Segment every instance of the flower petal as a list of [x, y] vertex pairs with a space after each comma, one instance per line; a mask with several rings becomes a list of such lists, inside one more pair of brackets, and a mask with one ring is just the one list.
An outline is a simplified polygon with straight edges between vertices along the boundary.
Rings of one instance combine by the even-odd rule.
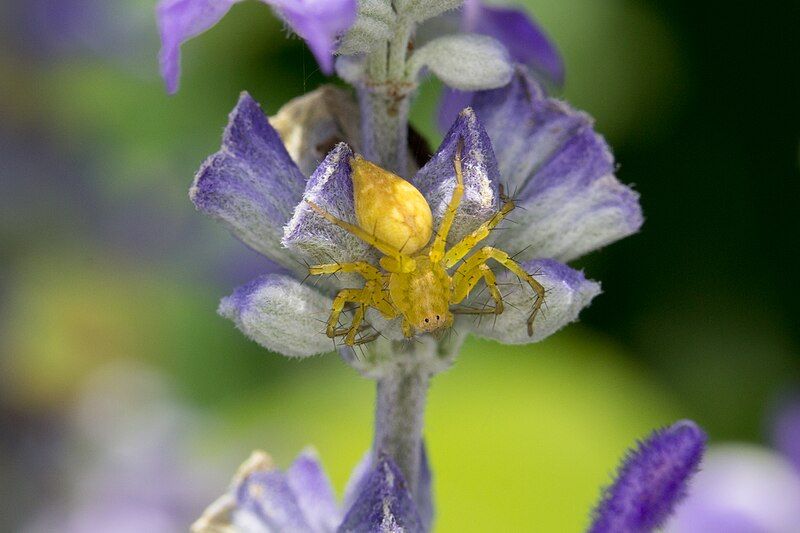
[[501, 42], [506, 48], [514, 61], [528, 67], [557, 86], [564, 85], [564, 64], [558, 49], [536, 22], [523, 9], [487, 5], [483, 0], [465, 0], [462, 24], [463, 31], [491, 36]]
[[238, 0], [161, 0], [157, 5], [156, 14], [162, 45], [159, 57], [161, 74], [166, 83], [168, 92], [173, 95], [178, 89], [180, 73], [180, 46], [186, 41], [204, 32], [214, 26], [229, 10]]
[[[432, 491], [432, 475], [428, 460], [426, 447], [423, 442], [421, 449], [420, 476], [418, 481], [416, 503], [418, 512], [425, 531], [430, 531], [433, 520], [434, 510]], [[373, 456], [371, 449], [362, 458], [353, 470], [347, 484], [343, 501], [343, 510], [347, 513], [362, 493], [373, 472], [372, 468]]]
[[299, 533], [316, 533], [306, 520], [295, 493], [290, 486], [285, 474], [277, 470], [255, 472], [246, 477], [235, 492], [236, 504], [236, 509], [233, 513], [233, 520], [234, 530], [250, 533], [288, 531]]
[[302, 511], [307, 521], [314, 531], [334, 531], [342, 519], [338, 509], [335, 495], [330, 482], [323, 469], [316, 452], [312, 449], [307, 449], [300, 454], [287, 471], [286, 476], [289, 485], [296, 496], [298, 504]]
[[690, 421], [681, 421], [667, 428], [655, 431], [624, 459], [614, 483], [604, 491], [603, 497], [595, 511], [590, 533], [636, 532], [651, 531], [662, 525], [679, 501], [685, 496], [689, 480], [697, 470], [705, 449], [706, 435], [697, 425]]
[[702, 468], [692, 480], [690, 493], [663, 527], [666, 533], [744, 533], [800, 531], [800, 473], [779, 453], [771, 449], [753, 444], [733, 443], [711, 445], [703, 459]]
[[408, 490], [402, 474], [390, 457], [382, 456], [377, 461], [362, 488], [357, 500], [347, 513], [338, 531], [343, 532], [383, 532], [388, 533], [407, 532], [407, 533], [424, 531], [419, 514]]
[[357, 13], [357, 0], [261, 0], [275, 7], [294, 32], [306, 41], [324, 73], [329, 74], [333, 71], [333, 53], [337, 37], [342, 34], [355, 22]]
[[[157, 7], [157, 17], [162, 45], [160, 56], [161, 73], [167, 85], [168, 93], [177, 92], [180, 73], [180, 48], [183, 43], [209, 29], [222, 19], [232, 5], [241, 0], [161, 0]], [[355, 22], [357, 5], [356, 0], [306, 0], [301, 2], [286, 0], [261, 0], [276, 9], [292, 30], [305, 40], [318, 61], [323, 72], [331, 73], [333, 69], [333, 51], [337, 36], [346, 31]]]
[[565, 262], [638, 231], [643, 221], [637, 193], [619, 182], [614, 175], [614, 159], [604, 139], [593, 130], [593, 123], [588, 115], [574, 110], [565, 103], [546, 97], [539, 85], [527, 74], [518, 69], [516, 76], [508, 86], [497, 90], [477, 92], [471, 104], [491, 138], [504, 182], [523, 210], [513, 215], [517, 225], [498, 236], [496, 243], [506, 250], [515, 251], [525, 249], [520, 258], [551, 257]]
[[[466, 0], [462, 13], [461, 31], [491, 36], [503, 44], [514, 62], [525, 66], [538, 79], [549, 85], [560, 87], [564, 84], [564, 64], [558, 49], [541, 28], [524, 10], [513, 8], [486, 5], [482, 0]], [[445, 132], [460, 110], [468, 105], [474, 93], [445, 88], [440, 102], [438, 118], [440, 129]]]
[[358, 105], [349, 92], [333, 85], [324, 85], [311, 92], [293, 99], [283, 106], [269, 121], [281, 137], [287, 151], [305, 176], [310, 176], [316, 169], [327, 154], [340, 142], [344, 142], [357, 151], [359, 147], [360, 136], [359, 113]]
[[[506, 344], [521, 344], [537, 342], [554, 333], [569, 323], [576, 320], [580, 311], [590, 303], [592, 299], [600, 293], [600, 285], [596, 282], [586, 279], [582, 273], [554, 260], [548, 259], [539, 259], [522, 263], [523, 268], [545, 287], [546, 293], [544, 302], [534, 322], [533, 336], [528, 336], [527, 321], [532, 310], [536, 296], [531, 287], [521, 281], [508, 271], [498, 275], [498, 284], [505, 283], [518, 284], [510, 293], [504, 296], [505, 308], [500, 315], [482, 315], [475, 319], [472, 329], [477, 335], [493, 339]], [[481, 302], [478, 306], [474, 300], [469, 304], [475, 307], [482, 308], [484, 304], [491, 306], [491, 302]]]
[[[298, 204], [291, 219], [284, 228], [283, 244], [290, 249], [300, 251], [316, 261], [326, 263], [335, 262], [366, 261], [377, 262], [378, 255], [376, 250], [350, 233], [326, 220], [303, 201]], [[345, 143], [340, 143], [330, 152], [307, 182], [303, 200], [310, 200], [338, 218], [357, 226], [355, 213], [350, 161], [354, 156], [352, 151]]]
[[297, 268], [296, 264], [281, 246], [282, 227], [291, 215], [295, 206], [301, 199], [305, 178], [287, 153], [277, 133], [270, 125], [258, 104], [248, 93], [244, 92], [229, 117], [229, 123], [224, 133], [221, 149], [206, 160], [198, 171], [190, 191], [190, 197], [198, 209], [220, 221], [246, 244], [267, 257], [288, 268]]
[[278, 274], [266, 274], [239, 288], [231, 295], [222, 300], [218, 309], [219, 314], [234, 321], [238, 328], [250, 338], [266, 348], [290, 357], [304, 357], [333, 351], [332, 341], [324, 334], [323, 326], [330, 312], [332, 301], [312, 288], [301, 284], [290, 276]]
[[464, 186], [464, 193], [447, 242], [453, 243], [490, 218], [497, 209], [497, 193], [500, 174], [489, 137], [473, 111], [467, 107], [459, 116], [448, 132], [438, 150], [428, 162], [414, 177], [412, 182], [425, 197], [431, 207], [437, 228], [450, 202], [456, 182], [454, 160], [459, 139], [463, 139], [462, 163]]

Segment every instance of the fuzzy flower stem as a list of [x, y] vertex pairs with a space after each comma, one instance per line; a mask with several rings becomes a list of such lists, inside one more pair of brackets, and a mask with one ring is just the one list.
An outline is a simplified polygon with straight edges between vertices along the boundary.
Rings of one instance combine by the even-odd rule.
[[429, 373], [419, 366], [407, 367], [398, 365], [387, 375], [378, 380], [377, 391], [374, 449], [379, 456], [383, 452], [393, 458], [405, 477], [409, 488], [415, 498], [419, 479], [423, 421], [429, 378]]
[[417, 86], [415, 80], [409, 79], [407, 73], [408, 46], [415, 25], [400, 14], [390, 41], [377, 46], [369, 55], [367, 59], [366, 78], [357, 87], [359, 96], [364, 154], [366, 158], [402, 176], [408, 175], [408, 122], [410, 103]]
[[399, 175], [406, 176], [408, 172], [407, 146], [408, 142], [408, 118], [412, 88], [407, 83], [387, 81], [380, 84], [373, 85], [368, 83], [358, 89], [359, 99], [362, 112], [362, 129], [364, 152], [366, 158]]

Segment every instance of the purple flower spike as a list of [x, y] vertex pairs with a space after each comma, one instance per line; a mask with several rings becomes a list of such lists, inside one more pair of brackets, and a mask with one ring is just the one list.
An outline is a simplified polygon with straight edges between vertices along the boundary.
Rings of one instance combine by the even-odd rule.
[[[222, 19], [232, 6], [240, 0], [161, 0], [157, 7], [157, 17], [162, 45], [160, 56], [160, 69], [170, 94], [177, 92], [180, 74], [180, 48], [183, 43], [209, 29]], [[333, 65], [332, 55], [337, 37], [351, 26], [355, 20], [357, 7], [357, 0], [261, 0], [266, 4], [271, 5], [284, 19], [291, 29], [306, 41], [317, 59], [323, 72], [332, 73]]]
[[614, 483], [606, 489], [601, 501], [595, 511], [590, 533], [641, 533], [648, 532], [662, 525], [680, 500], [686, 495], [688, 481], [697, 470], [705, 448], [706, 434], [692, 421], [681, 421], [667, 428], [655, 431], [624, 459]]
[[382, 456], [378, 460], [368, 478], [361, 488], [359, 497], [347, 513], [338, 531], [342, 533], [375, 533], [418, 532], [425, 531], [421, 519], [407, 487], [402, 474], [390, 457]]

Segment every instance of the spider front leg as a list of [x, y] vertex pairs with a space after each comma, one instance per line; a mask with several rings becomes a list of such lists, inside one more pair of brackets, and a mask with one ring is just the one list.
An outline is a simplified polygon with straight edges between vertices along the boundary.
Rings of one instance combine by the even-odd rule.
[[[352, 346], [357, 343], [356, 336], [361, 329], [367, 306], [373, 306], [388, 318], [397, 314], [386, 298], [383, 291], [384, 279], [383, 274], [374, 266], [365, 262], [354, 262], [352, 263], [335, 263], [311, 266], [309, 270], [309, 275], [335, 274], [340, 272], [351, 273], [358, 273], [368, 281], [362, 289], [345, 289], [339, 292], [333, 302], [331, 313], [327, 322], [326, 333], [328, 337], [333, 338], [345, 335], [345, 344]], [[350, 326], [342, 329], [337, 329], [341, 314], [348, 303], [355, 303], [360, 304], [354, 315]]]
[[[479, 271], [481, 266], [486, 266], [486, 262], [491, 259], [496, 261], [528, 284], [536, 294], [536, 298], [531, 312], [527, 321], [527, 329], [529, 337], [533, 335], [533, 323], [544, 301], [545, 293], [544, 287], [522, 268], [522, 266], [511, 258], [506, 252], [489, 246], [483, 248], [465, 260], [463, 264], [459, 267], [454, 275], [454, 279], [460, 272], [462, 278], [469, 278], [471, 274], [474, 277], [476, 271]], [[472, 283], [472, 287], [477, 283], [477, 279]]]
[[488, 236], [493, 229], [515, 208], [514, 200], [504, 195], [502, 185], [499, 190], [499, 194], [504, 203], [498, 212], [497, 212], [488, 220], [462, 239], [446, 252], [444, 256], [444, 264], [445, 268], [450, 268], [467, 255], [476, 246], [484, 239]]
[[496, 277], [489, 267], [484, 262], [474, 267], [464, 268], [466, 264], [464, 265], [455, 272], [453, 277], [454, 283], [454, 288], [450, 304], [459, 304], [468, 296], [480, 279], [484, 280], [494, 302], [494, 308], [476, 309], [454, 309], [453, 312], [457, 314], [501, 314], [504, 309], [502, 297], [496, 283]]

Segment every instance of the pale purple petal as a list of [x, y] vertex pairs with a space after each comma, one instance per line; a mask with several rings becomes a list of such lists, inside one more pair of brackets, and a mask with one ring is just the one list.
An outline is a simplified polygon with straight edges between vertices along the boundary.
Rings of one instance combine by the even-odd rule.
[[277, 470], [254, 472], [246, 477], [236, 491], [236, 509], [233, 514], [233, 523], [242, 531], [253, 531], [254, 524], [263, 527], [254, 531], [290, 531], [294, 533], [315, 533], [314, 529], [306, 520], [295, 493], [290, 486], [285, 474]]
[[781, 405], [780, 409], [776, 414], [772, 430], [772, 437], [775, 445], [795, 466], [800, 473], [800, 396], [795, 396]]
[[496, 243], [509, 252], [521, 251], [520, 258], [551, 257], [566, 262], [638, 231], [643, 221], [637, 193], [616, 179], [614, 159], [605, 139], [594, 131], [592, 119], [584, 113], [574, 110], [565, 103], [546, 96], [539, 85], [525, 72], [519, 69], [513, 81], [504, 88], [476, 93], [472, 101], [473, 108], [489, 134], [506, 188], [522, 208], [513, 214], [514, 227], [498, 235]]
[[[499, 315], [479, 315], [473, 319], [472, 329], [477, 335], [496, 340], [505, 344], [522, 344], [540, 341], [578, 318], [580, 311], [590, 303], [600, 292], [600, 285], [596, 282], [586, 279], [582, 273], [554, 260], [548, 259], [537, 259], [521, 263], [522, 267], [542, 285], [546, 292], [544, 302], [533, 324], [533, 336], [528, 335], [527, 322], [536, 300], [536, 294], [531, 287], [499, 265], [494, 270], [499, 273], [497, 282], [503, 284], [505, 310]], [[479, 299], [473, 298], [465, 304], [476, 309], [490, 308], [494, 305], [487, 291], [483, 291]]]
[[281, 246], [282, 230], [302, 196], [305, 178], [290, 157], [276, 132], [270, 125], [258, 104], [248, 93], [244, 92], [229, 117], [229, 123], [224, 133], [221, 149], [206, 160], [198, 172], [190, 191], [190, 197], [198, 209], [220, 221], [246, 244], [267, 257], [288, 268], [297, 268], [296, 264]]
[[302, 511], [307, 521], [315, 532], [334, 531], [340, 522], [342, 517], [337, 506], [336, 498], [329, 480], [323, 469], [316, 452], [307, 449], [298, 456], [286, 473], [287, 482], [296, 496], [298, 504]]
[[[367, 244], [343, 229], [331, 223], [312, 210], [306, 201], [298, 203], [291, 219], [284, 228], [283, 244], [288, 248], [307, 255], [316, 261], [327, 263], [335, 261], [344, 262], [363, 260], [377, 262], [378, 256], [376, 251]], [[354, 155], [351, 149], [344, 143], [340, 143], [330, 152], [307, 182], [303, 200], [310, 200], [338, 218], [357, 226], [355, 213], [350, 161]]]
[[338, 531], [342, 532], [369, 533], [408, 533], [425, 531], [418, 512], [409, 492], [402, 474], [399, 469], [391, 459], [385, 456], [379, 458], [366, 481], [363, 485], [357, 500], [347, 513]]
[[364, 485], [372, 472], [373, 455], [372, 450], [368, 450], [362, 457], [353, 469], [346, 485], [344, 495], [342, 509], [346, 514], [358, 498]]
[[[482, 0], [466, 0], [464, 5], [461, 26], [462, 31], [488, 35], [500, 41], [507, 49], [513, 61], [526, 67], [539, 79], [550, 85], [559, 87], [564, 85], [564, 64], [558, 49], [541, 28], [524, 10], [513, 8], [486, 5]], [[474, 93], [445, 88], [440, 102], [438, 120], [442, 132], [447, 129], [461, 110], [468, 105]]]
[[[348, 29], [355, 21], [357, 6], [356, 0], [261, 0], [265, 3], [275, 8], [292, 30], [305, 40], [318, 61], [323, 72], [331, 73], [333, 69], [333, 53], [337, 37]], [[241, 0], [161, 0], [157, 7], [157, 17], [162, 45], [160, 56], [161, 72], [170, 93], [177, 92], [180, 73], [180, 48], [183, 43], [213, 27], [228, 12], [232, 5]]]
[[678, 503], [686, 496], [689, 480], [697, 470], [704, 452], [706, 435], [697, 425], [690, 421], [681, 421], [669, 427], [654, 432], [634, 450], [629, 451], [620, 468], [614, 483], [605, 490], [602, 498], [594, 513], [589, 533], [632, 533], [647, 532], [663, 525]]
[[440, 222], [451, 200], [456, 181], [454, 166], [454, 160], [459, 140], [463, 141], [462, 160], [464, 194], [448, 240], [452, 244], [490, 218], [498, 208], [498, 186], [500, 179], [498, 167], [489, 137], [472, 109], [465, 109], [453, 124], [436, 153], [411, 181], [425, 197], [431, 207], [436, 227]]
[[296, 33], [306, 41], [324, 73], [329, 74], [333, 71], [333, 54], [337, 37], [342, 34], [355, 22], [357, 13], [357, 0], [262, 0], [274, 6], [292, 29]]
[[332, 351], [334, 347], [332, 341], [325, 335], [324, 324], [330, 312], [332, 300], [309, 286], [302, 284], [292, 277], [279, 274], [266, 274], [239, 288], [230, 296], [223, 299], [218, 309], [219, 314], [234, 321], [237, 327], [247, 336], [266, 348], [290, 357], [305, 357]]
[[159, 57], [161, 74], [166, 83], [168, 92], [172, 94], [178, 90], [180, 71], [180, 46], [186, 41], [204, 32], [215, 25], [229, 10], [238, 0], [161, 0], [157, 5], [156, 14], [162, 45]]
[[[431, 530], [434, 514], [434, 509], [432, 489], [432, 474], [428, 460], [426, 447], [424, 443], [421, 448], [420, 471], [415, 501], [419, 515], [425, 531]], [[353, 470], [345, 490], [342, 509], [347, 513], [359, 497], [372, 473], [373, 452], [369, 450], [362, 458]]]
[[693, 479], [689, 495], [668, 521], [664, 529], [666, 533], [748, 533], [800, 531], [800, 475], [784, 457], [770, 449], [752, 444], [727, 443], [711, 446], [703, 459], [702, 467]]
[[466, 32], [484, 34], [495, 38], [505, 46], [514, 61], [528, 67], [555, 85], [561, 86], [564, 82], [564, 64], [558, 49], [536, 22], [522, 9], [488, 5], [481, 0], [466, 0], [464, 5], [462, 29]]

